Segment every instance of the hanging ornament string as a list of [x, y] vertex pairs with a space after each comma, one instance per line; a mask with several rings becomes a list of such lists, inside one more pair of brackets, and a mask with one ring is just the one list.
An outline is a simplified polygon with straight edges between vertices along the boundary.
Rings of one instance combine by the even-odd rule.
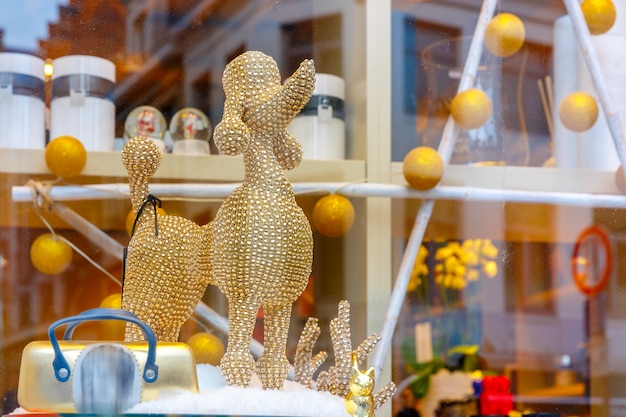
[[[55, 238], [60, 240], [69, 245], [75, 251], [86, 260], [122, 288], [122, 282], [94, 260], [88, 255], [74, 244], [63, 236], [59, 235], [41, 213], [41, 209], [47, 212], [51, 212], [54, 206], [60, 204], [53, 201], [49, 195], [49, 191], [54, 183], [60, 182], [58, 180], [47, 182], [41, 182], [29, 180], [27, 184], [31, 189], [33, 197], [33, 210], [45, 226]], [[212, 331], [202, 322], [193, 316], [189, 319], [207, 332]], [[155, 197], [159, 202], [160, 208], [160, 200]]]
[[157, 206], [162, 209], [162, 201], [158, 198], [152, 194], [148, 194], [148, 195], [140, 207], [135, 218], [132, 229], [131, 233], [131, 237], [133, 236], [138, 222], [147, 204], [152, 204], [154, 211], [154, 218], [155, 236], [158, 236], [158, 229]]
[[51, 184], [29, 180], [28, 183], [32, 190], [33, 196], [33, 209], [35, 213], [54, 237], [66, 243], [81, 256], [96, 268], [121, 287], [121, 281], [100, 265], [74, 244], [63, 236], [59, 235], [45, 218], [41, 212], [42, 209], [49, 212], [54, 204], [54, 202], [50, 199], [47, 191], [49, 191]]
[[[66, 243], [81, 256], [118, 285], [122, 288], [122, 282], [94, 260], [74, 244], [54, 231], [54, 229], [41, 213], [41, 209], [51, 213], [54, 208], [60, 206], [60, 204], [51, 199], [49, 192], [53, 184], [59, 182], [58, 180], [47, 182], [42, 182], [30, 180], [27, 184], [31, 189], [33, 197], [33, 210], [54, 237]], [[188, 318], [207, 332], [211, 331], [208, 326], [194, 316]], [[160, 208], [160, 200], [154, 196], [155, 204], [157, 200]], [[204, 315], [209, 316], [211, 312]]]
[[53, 204], [51, 199], [49, 196], [50, 190], [52, 189], [53, 185], [60, 182], [61, 178], [51, 181], [39, 181], [29, 180], [25, 186], [29, 187], [33, 204], [37, 208], [41, 208], [48, 211], [52, 204]]

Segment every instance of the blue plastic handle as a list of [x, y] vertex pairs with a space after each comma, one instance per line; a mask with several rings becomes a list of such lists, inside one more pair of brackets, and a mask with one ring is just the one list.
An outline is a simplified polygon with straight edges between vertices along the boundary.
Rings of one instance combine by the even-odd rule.
[[158, 376], [158, 367], [156, 364], [156, 337], [151, 327], [149, 326], [132, 313], [125, 310], [113, 308], [95, 308], [83, 312], [77, 315], [61, 319], [56, 321], [49, 326], [48, 333], [50, 341], [54, 351], [53, 367], [56, 379], [61, 382], [65, 382], [69, 379], [71, 372], [69, 365], [60, 348], [55, 333], [56, 328], [66, 324], [69, 324], [64, 334], [64, 340], [70, 340], [76, 327], [81, 323], [87, 321], [114, 320], [120, 320], [130, 322], [137, 325], [141, 328], [148, 343], [148, 354], [145, 365], [143, 377], [146, 382], [151, 383], [157, 380]]

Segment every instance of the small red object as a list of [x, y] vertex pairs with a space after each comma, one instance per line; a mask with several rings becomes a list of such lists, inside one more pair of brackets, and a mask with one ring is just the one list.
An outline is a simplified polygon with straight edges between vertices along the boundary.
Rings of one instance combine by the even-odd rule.
[[513, 408], [513, 397], [509, 390], [510, 386], [510, 382], [508, 378], [504, 376], [485, 376], [482, 381], [482, 390], [480, 394], [480, 415], [507, 415]]

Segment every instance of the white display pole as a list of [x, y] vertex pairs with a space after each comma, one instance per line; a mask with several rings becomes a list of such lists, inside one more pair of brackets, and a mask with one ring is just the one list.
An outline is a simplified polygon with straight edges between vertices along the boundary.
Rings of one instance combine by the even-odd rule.
[[[423, 202], [417, 214], [413, 228], [403, 256], [393, 289], [383, 327], [380, 335], [381, 339], [376, 347], [372, 364], [377, 375], [381, 374], [382, 369], [385, 358], [390, 348], [397, 322], [403, 303], [413, 266], [434, 206], [434, 200], [428, 199]], [[494, 0], [484, 0], [479, 16], [459, 85], [458, 92], [471, 88], [474, 84], [483, 48], [483, 43], [486, 27], [493, 17], [498, 1]], [[451, 116], [449, 116], [443, 132], [443, 136], [438, 151], [446, 167], [450, 159], [459, 131]]]
[[[427, 191], [419, 191], [404, 185], [367, 183], [361, 184], [325, 183], [293, 183], [292, 187], [296, 195], [323, 195], [337, 192], [347, 197], [385, 197], [403, 199], [438, 200], [449, 200], [512, 203], [529, 203], [584, 207], [626, 208], [626, 198], [620, 194], [593, 194], [578, 192], [537, 191], [485, 188], [461, 186], [440, 186]], [[48, 196], [52, 201], [73, 201], [109, 199], [129, 200], [129, 184], [94, 184], [79, 186], [56, 186], [49, 189]], [[150, 185], [151, 192], [164, 200], [168, 198], [212, 199], [225, 199], [240, 183], [216, 184], [178, 184], [156, 183]], [[32, 200], [33, 189], [28, 186], [12, 186], [12, 199], [16, 202], [28, 202]]]

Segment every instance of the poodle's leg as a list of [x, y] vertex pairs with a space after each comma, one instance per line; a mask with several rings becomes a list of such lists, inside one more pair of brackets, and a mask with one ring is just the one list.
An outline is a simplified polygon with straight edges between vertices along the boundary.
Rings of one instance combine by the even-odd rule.
[[229, 312], [228, 316], [230, 324], [229, 327], [227, 349], [220, 363], [221, 373], [229, 385], [240, 386], [244, 387], [248, 385], [254, 368], [254, 360], [250, 352], [250, 345], [252, 333], [254, 327], [259, 306], [246, 300], [239, 300], [229, 297]]
[[167, 326], [163, 327], [159, 332], [161, 336], [160, 335], [159, 341], [168, 342], [178, 342], [180, 330], [183, 324], [177, 325], [179, 324], [174, 324]]
[[127, 342], [133, 342], [144, 341], [145, 339], [144, 333], [138, 325], [131, 323], [126, 323], [125, 332], [125, 336], [124, 340]]
[[270, 308], [265, 308], [264, 341], [265, 342], [263, 356], [257, 361], [256, 368], [264, 389], [282, 389], [284, 381], [287, 378], [289, 370], [289, 362], [286, 357], [286, 346], [291, 314], [292, 304], [286, 306], [274, 309]]

